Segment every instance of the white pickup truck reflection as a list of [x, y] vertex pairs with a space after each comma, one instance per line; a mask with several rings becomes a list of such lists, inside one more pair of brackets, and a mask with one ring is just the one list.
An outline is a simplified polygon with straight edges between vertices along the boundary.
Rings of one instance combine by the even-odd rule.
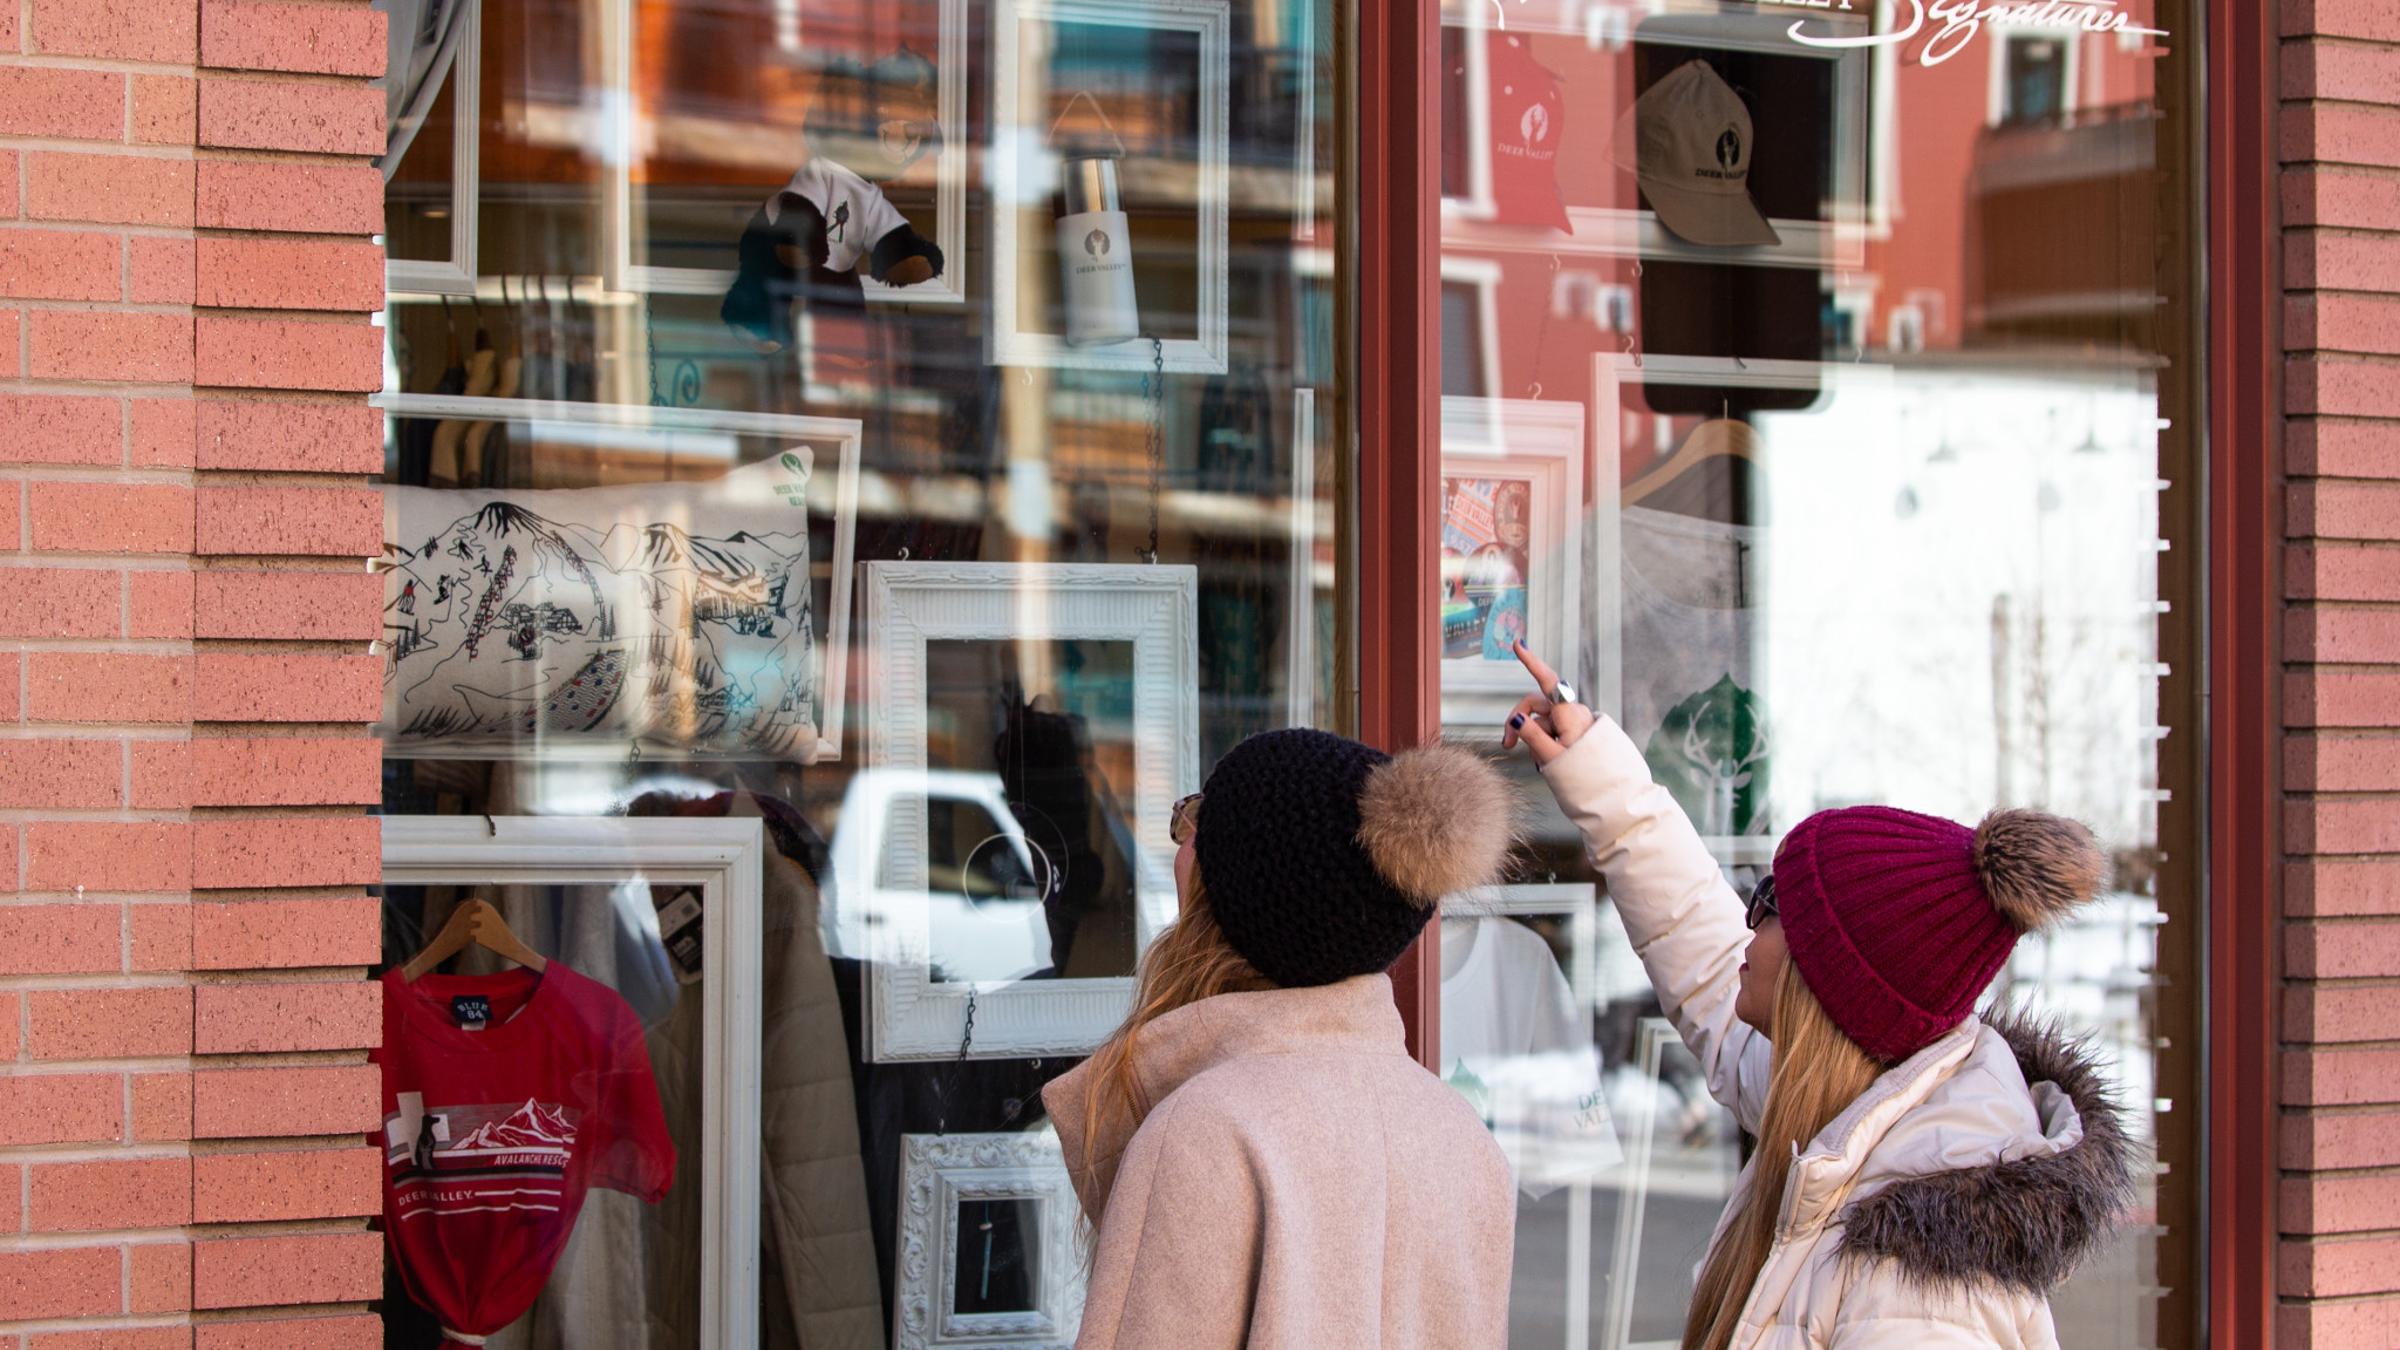
[[[847, 788], [831, 844], [835, 885], [822, 919], [830, 954], [863, 960], [899, 958], [892, 944], [895, 933], [925, 946], [904, 956], [928, 963], [940, 981], [989, 982], [1025, 978], [1053, 965], [1043, 900], [1050, 888], [1049, 864], [1009, 805], [1002, 781], [996, 773], [871, 767], [856, 774]], [[925, 885], [902, 887], [894, 885], [894, 817], [899, 804], [919, 796], [925, 804], [927, 831]]]

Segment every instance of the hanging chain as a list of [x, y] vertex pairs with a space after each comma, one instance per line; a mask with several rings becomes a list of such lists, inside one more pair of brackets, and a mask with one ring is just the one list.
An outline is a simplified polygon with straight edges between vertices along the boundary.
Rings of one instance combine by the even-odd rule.
[[1148, 486], [1147, 521], [1147, 544], [1142, 554], [1142, 562], [1155, 565], [1159, 557], [1160, 531], [1160, 503], [1162, 492], [1164, 441], [1163, 408], [1164, 373], [1163, 368], [1163, 341], [1155, 335], [1151, 338], [1153, 349], [1152, 370], [1144, 375], [1143, 391], [1148, 413], [1147, 444]]
[[956, 1087], [958, 1069], [967, 1060], [971, 1048], [977, 1006], [975, 990], [971, 985], [968, 990], [963, 1033], [959, 1050], [947, 1080], [936, 1078], [931, 1085], [936, 1097], [937, 1120], [935, 1134], [947, 1134], [947, 1108], [951, 1088]]

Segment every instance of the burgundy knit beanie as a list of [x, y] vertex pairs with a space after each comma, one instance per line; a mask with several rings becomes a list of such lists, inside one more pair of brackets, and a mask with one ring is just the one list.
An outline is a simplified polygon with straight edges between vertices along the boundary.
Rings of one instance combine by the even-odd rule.
[[2044, 812], [1996, 811], [1973, 830], [1955, 822], [1889, 807], [1864, 806], [1819, 812], [1796, 826], [1779, 849], [1773, 867], [1777, 908], [1792, 961], [1833, 1022], [1879, 1061], [1896, 1064], [1959, 1025], [2007, 959], [2019, 936], [2065, 915], [2097, 893], [2105, 877], [2105, 862], [2088, 828]]

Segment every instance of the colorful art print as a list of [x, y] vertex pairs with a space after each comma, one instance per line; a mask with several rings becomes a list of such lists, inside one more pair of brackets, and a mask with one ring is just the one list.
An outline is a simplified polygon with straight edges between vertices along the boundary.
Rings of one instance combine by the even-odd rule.
[[1442, 483], [1441, 570], [1444, 659], [1514, 660], [1513, 644], [1527, 639], [1527, 591], [1531, 577], [1531, 482], [1522, 479], [1446, 478]]
[[600, 489], [501, 492], [387, 487], [386, 658], [382, 731], [394, 753], [494, 754], [533, 744], [644, 745], [682, 752], [814, 762], [838, 752], [839, 689], [828, 689], [829, 661], [812, 581], [809, 521], [816, 453], [804, 443], [713, 480]]

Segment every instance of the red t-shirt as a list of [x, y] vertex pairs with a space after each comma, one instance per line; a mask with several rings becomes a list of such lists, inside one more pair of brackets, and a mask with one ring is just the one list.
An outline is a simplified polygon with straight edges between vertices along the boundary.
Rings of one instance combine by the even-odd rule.
[[383, 976], [384, 1036], [375, 1060], [382, 1066], [386, 1229], [389, 1247], [411, 1296], [441, 1319], [446, 1331], [480, 1337], [498, 1331], [530, 1309], [568, 1239], [589, 1187], [608, 1187], [656, 1203], [672, 1183], [675, 1159], [638, 1017], [614, 991], [552, 960], [541, 975], [521, 968], [489, 976], [424, 976], [411, 984], [395, 968]]

